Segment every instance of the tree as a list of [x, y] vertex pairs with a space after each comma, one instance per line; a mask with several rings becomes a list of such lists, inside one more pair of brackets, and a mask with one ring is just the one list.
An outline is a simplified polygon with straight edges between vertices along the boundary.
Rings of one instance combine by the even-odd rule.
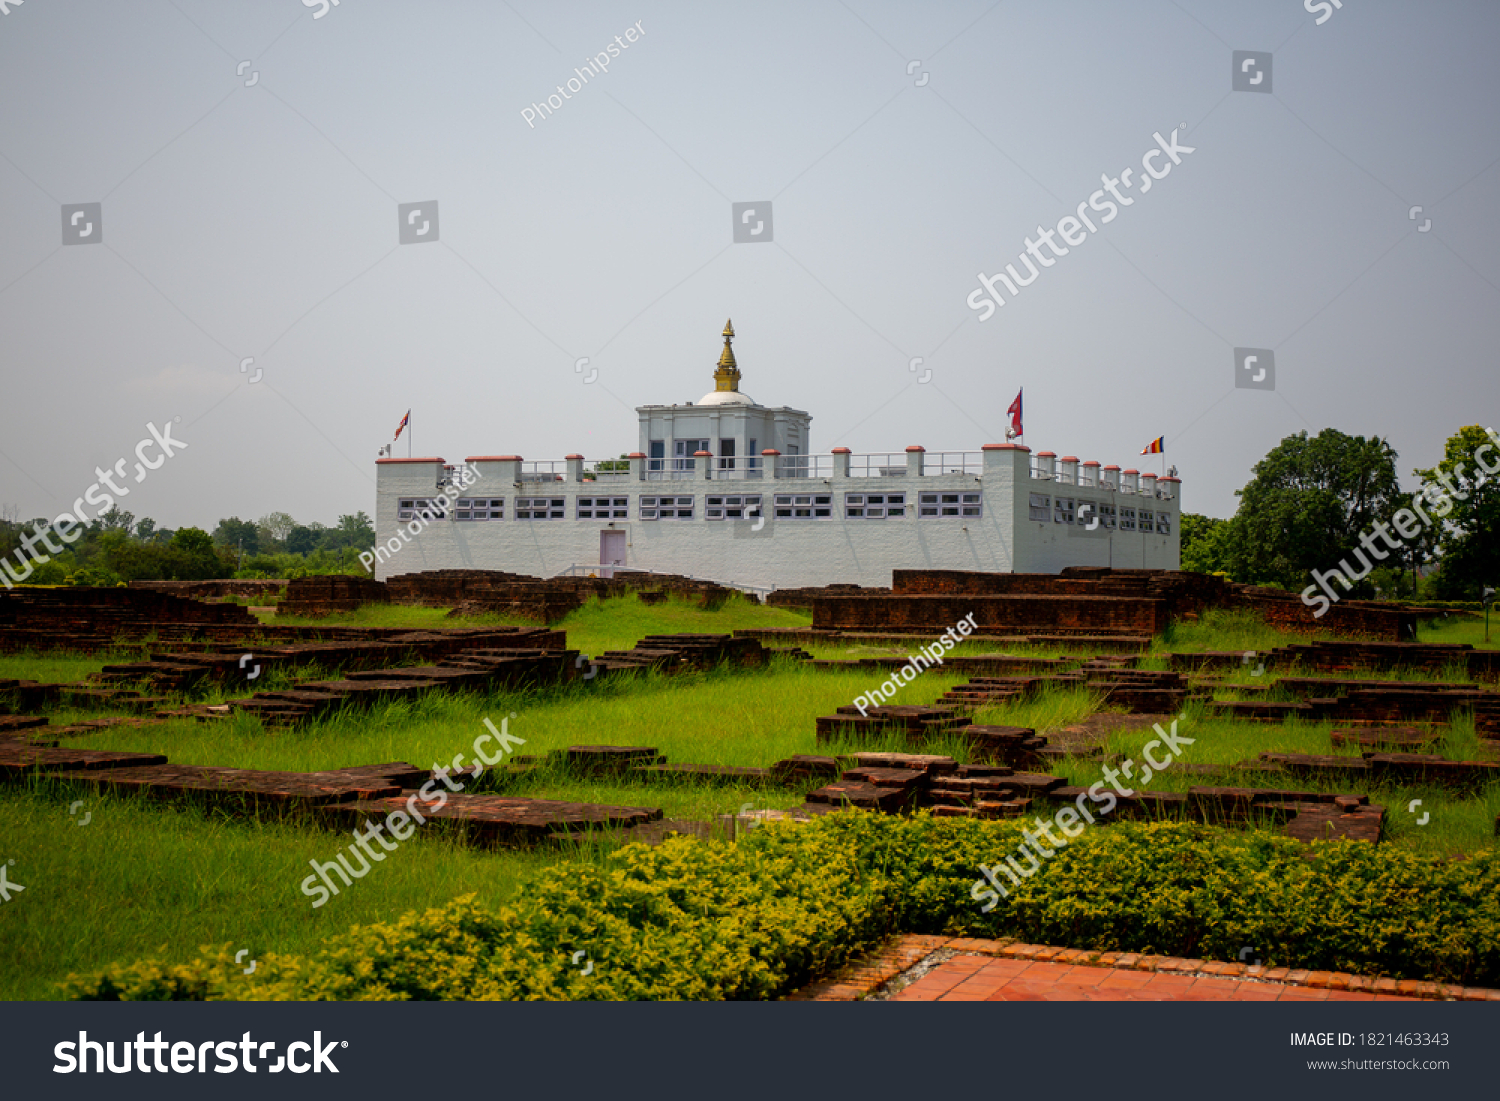
[[317, 544], [317, 534], [309, 527], [298, 525], [289, 530], [285, 540], [285, 546], [287, 551], [294, 554], [305, 555], [314, 550]]
[[212, 555], [214, 542], [212, 537], [207, 532], [195, 527], [187, 527], [177, 530], [174, 534], [169, 545], [173, 548], [180, 550], [191, 555]]
[[1198, 514], [1182, 513], [1179, 523], [1181, 570], [1203, 573], [1230, 572], [1231, 562], [1229, 540], [1231, 532], [1231, 522]]
[[220, 520], [213, 534], [212, 542], [237, 552], [242, 551], [246, 554], [253, 555], [259, 551], [258, 531], [255, 523], [241, 520], [235, 517]]
[[1485, 586], [1500, 586], [1500, 470], [1500, 436], [1490, 436], [1482, 426], [1465, 426], [1446, 441], [1444, 457], [1435, 468], [1414, 470], [1423, 483], [1425, 496], [1432, 501], [1428, 509], [1435, 522], [1431, 534], [1442, 562], [1433, 584], [1440, 599], [1477, 599]]
[[149, 544], [154, 542], [157, 531], [156, 522], [151, 517], [145, 517], [135, 527], [135, 537], [143, 543]]
[[99, 521], [103, 530], [107, 532], [119, 532], [126, 536], [130, 536], [135, 526], [134, 514], [114, 506], [100, 516]]
[[1237, 580], [1275, 584], [1298, 591], [1306, 586], [1311, 572], [1338, 569], [1356, 583], [1352, 595], [1367, 595], [1374, 588], [1366, 578], [1375, 563], [1359, 547], [1360, 537], [1378, 520], [1388, 520], [1402, 504], [1395, 471], [1396, 451], [1382, 438], [1349, 436], [1331, 428], [1310, 439], [1306, 431], [1285, 438], [1255, 466], [1252, 481], [1236, 494], [1242, 499], [1229, 535], [1230, 557]]
[[297, 525], [293, 517], [284, 512], [273, 512], [261, 517], [257, 524], [257, 529], [260, 536], [259, 545], [261, 550], [284, 547], [289, 534]]
[[336, 549], [347, 547], [362, 549], [372, 546], [376, 538], [372, 522], [365, 512], [360, 511], [354, 515], [340, 515], [336, 529], [338, 540]]

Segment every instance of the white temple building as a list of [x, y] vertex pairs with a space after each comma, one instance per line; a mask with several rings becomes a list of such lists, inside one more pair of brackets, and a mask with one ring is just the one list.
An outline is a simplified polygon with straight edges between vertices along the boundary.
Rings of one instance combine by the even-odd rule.
[[624, 461], [589, 464], [581, 454], [539, 463], [514, 455], [470, 455], [465, 470], [438, 457], [377, 459], [376, 546], [369, 559], [376, 577], [447, 568], [489, 569], [545, 577], [572, 572], [608, 575], [616, 568], [689, 575], [754, 590], [846, 583], [886, 587], [895, 567], [1055, 574], [1067, 566], [1177, 569], [1179, 565], [1179, 480], [1011, 444], [985, 444], [979, 451], [930, 452], [914, 444], [897, 453], [855, 455], [842, 446], [822, 455], [810, 452], [810, 414], [793, 408], [762, 406], [742, 391], [728, 324], [712, 390], [696, 403], [638, 406], [638, 449]]

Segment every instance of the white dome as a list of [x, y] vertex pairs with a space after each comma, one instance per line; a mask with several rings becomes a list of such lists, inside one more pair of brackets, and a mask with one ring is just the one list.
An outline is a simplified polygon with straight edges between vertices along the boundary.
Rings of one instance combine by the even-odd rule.
[[730, 405], [753, 406], [757, 404], [754, 400], [744, 393], [736, 391], [715, 391], [705, 395], [697, 405]]

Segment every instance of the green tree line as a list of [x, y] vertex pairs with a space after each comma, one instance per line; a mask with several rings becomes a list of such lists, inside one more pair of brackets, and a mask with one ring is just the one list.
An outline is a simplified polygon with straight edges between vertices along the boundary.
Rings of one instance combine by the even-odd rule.
[[1331, 428], [1310, 437], [1306, 431], [1285, 438], [1253, 468], [1251, 481], [1236, 494], [1241, 500], [1234, 517], [1224, 519], [1184, 513], [1180, 527], [1182, 568], [1301, 592], [1319, 575], [1336, 569], [1351, 585], [1330, 579], [1340, 596], [1356, 598], [1479, 600], [1485, 587], [1500, 587], [1500, 440], [1479, 426], [1466, 426], [1446, 441], [1443, 458], [1434, 468], [1412, 470], [1421, 488], [1403, 492], [1397, 478], [1397, 452], [1381, 437], [1350, 436]]
[[[301, 525], [286, 513], [272, 513], [254, 522], [234, 517], [221, 519], [211, 533], [196, 527], [164, 529], [149, 517], [137, 521], [132, 513], [115, 507], [78, 530], [78, 537], [70, 544], [54, 538], [66, 548], [61, 553], [48, 555], [45, 551], [33, 563], [29, 584], [115, 585], [133, 580], [190, 580], [216, 578], [267, 578], [339, 573], [365, 575], [357, 555], [375, 542], [374, 526], [364, 511], [341, 516], [332, 528], [316, 522]], [[13, 507], [0, 514], [0, 555], [15, 567], [26, 554], [21, 537], [50, 528], [48, 519], [19, 520]]]

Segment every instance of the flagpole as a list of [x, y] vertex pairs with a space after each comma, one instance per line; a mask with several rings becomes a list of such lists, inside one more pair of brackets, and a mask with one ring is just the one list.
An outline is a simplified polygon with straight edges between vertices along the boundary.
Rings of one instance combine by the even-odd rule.
[[408, 412], [407, 421], [408, 443], [408, 457], [411, 458], [412, 446], [412, 432], [409, 419], [409, 414]]

